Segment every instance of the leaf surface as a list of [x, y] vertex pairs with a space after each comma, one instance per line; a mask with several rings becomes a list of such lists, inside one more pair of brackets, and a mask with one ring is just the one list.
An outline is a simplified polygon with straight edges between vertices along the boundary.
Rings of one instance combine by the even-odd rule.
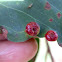
[[[27, 40], [33, 36], [27, 36], [25, 32], [25, 28], [27, 24], [28, 23], [33, 21], [38, 23], [40, 26], [40, 32], [38, 36], [39, 37], [44, 37], [46, 32], [49, 30], [53, 30], [57, 32], [58, 34], [58, 38], [59, 36], [58, 41], [60, 44], [62, 41], [61, 42], [62, 38], [62, 28], [61, 30], [62, 26], [62, 20], [61, 22], [62, 18], [62, 17], [58, 18], [57, 15], [58, 11], [59, 12], [61, 13], [62, 9], [61, 7], [62, 5], [60, 0], [56, 1], [58, 0], [53, 1], [49, 0], [48, 1], [51, 6], [51, 9], [49, 10], [45, 9], [45, 6], [47, 1], [45, 0], [26, 0], [22, 1], [12, 1], [0, 2], [0, 25], [5, 26], [3, 27], [7, 28], [8, 32], [8, 39], [14, 42], [22, 42]], [[29, 8], [27, 7], [32, 4], [34, 4]], [[51, 23], [50, 19], [54, 19], [53, 20]], [[59, 3], [60, 1], [60, 5]]]

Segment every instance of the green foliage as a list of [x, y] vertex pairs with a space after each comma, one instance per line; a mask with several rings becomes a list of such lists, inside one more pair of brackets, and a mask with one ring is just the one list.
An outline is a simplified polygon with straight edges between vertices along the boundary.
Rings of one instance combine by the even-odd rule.
[[[61, 13], [62, 10], [61, 5], [62, 7], [62, 2], [60, 0], [56, 1], [58, 0], [51, 1], [53, 0], [48, 0], [49, 4], [50, 2], [51, 8], [50, 10], [46, 10], [45, 7], [45, 5], [47, 1], [45, 0], [25, 0], [23, 1], [17, 1], [13, 2], [13, 1], [0, 2], [0, 25], [1, 25], [7, 28], [8, 32], [8, 39], [15, 42], [21, 42], [27, 40], [29, 38], [31, 38], [31, 36], [27, 36], [25, 32], [25, 30], [26, 24], [33, 21], [38, 23], [40, 26], [40, 30], [41, 28], [39, 35], [37, 36], [42, 37], [44, 37], [45, 33], [49, 30], [55, 30], [58, 34], [59, 35], [58, 42], [61, 43], [62, 37], [61, 38], [62, 34], [62, 28], [61, 30], [62, 26], [62, 20], [61, 22], [62, 18], [58, 19], [57, 14], [59, 11]], [[31, 8], [28, 8], [29, 4], [30, 5], [33, 4]], [[51, 17], [53, 20], [51, 23], [49, 20]]]

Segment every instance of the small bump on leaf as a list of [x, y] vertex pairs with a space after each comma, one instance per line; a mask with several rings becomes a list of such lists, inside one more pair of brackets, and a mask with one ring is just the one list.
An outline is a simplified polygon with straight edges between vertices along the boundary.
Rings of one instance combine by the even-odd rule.
[[29, 5], [28, 8], [31, 8], [33, 5], [33, 3]]
[[51, 22], [54, 20], [51, 18], [48, 20]]
[[57, 14], [58, 19], [60, 19], [62, 15], [61, 15], [59, 11]]
[[45, 7], [46, 10], [50, 10], [51, 8], [50, 4], [48, 3], [50, 2], [46, 2]]

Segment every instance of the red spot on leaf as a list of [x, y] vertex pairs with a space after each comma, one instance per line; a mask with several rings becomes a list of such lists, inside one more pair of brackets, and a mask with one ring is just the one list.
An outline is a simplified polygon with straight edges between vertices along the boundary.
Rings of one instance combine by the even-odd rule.
[[51, 30], [50, 30], [45, 34], [45, 38], [49, 41], [56, 41], [58, 39], [58, 35], [55, 31]]
[[51, 22], [54, 20], [52, 18], [48, 20]]
[[50, 2], [46, 2], [45, 7], [46, 10], [50, 10], [51, 8], [50, 4], [48, 3]]
[[40, 30], [40, 26], [35, 22], [29, 22], [26, 26], [26, 30], [25, 31], [28, 35], [33, 36], [35, 36], [39, 34]]
[[61, 18], [62, 15], [59, 13], [61, 12], [57, 13], [57, 17], [60, 18]]

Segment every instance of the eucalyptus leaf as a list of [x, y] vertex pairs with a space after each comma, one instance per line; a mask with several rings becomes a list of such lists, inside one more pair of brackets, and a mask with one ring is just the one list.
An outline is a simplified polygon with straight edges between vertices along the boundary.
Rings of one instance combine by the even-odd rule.
[[[60, 0], [57, 1], [57, 0], [52, 1], [54, 0], [24, 0], [22, 1], [5, 1], [7, 2], [4, 1], [0, 2], [0, 25], [5, 26], [3, 27], [7, 28], [8, 32], [8, 39], [14, 42], [23, 42], [27, 40], [33, 36], [27, 36], [27, 34], [25, 32], [25, 28], [27, 24], [27, 23], [31, 22], [35, 22], [39, 24], [40, 26], [40, 32], [38, 36], [39, 37], [44, 37], [46, 32], [49, 30], [53, 30], [57, 32], [58, 34], [58, 38], [59, 36], [58, 41], [60, 44], [62, 41], [61, 42], [62, 38], [62, 17], [59, 19], [58, 20], [57, 14], [58, 12], [62, 13], [62, 6], [61, 8], [62, 4], [62, 1]], [[46, 10], [45, 7], [45, 5], [47, 1], [48, 1], [51, 6], [51, 9], [50, 10]], [[51, 22], [48, 20], [50, 19], [52, 18], [54, 20]], [[30, 8], [29, 6], [32, 4], [32, 5]]]

